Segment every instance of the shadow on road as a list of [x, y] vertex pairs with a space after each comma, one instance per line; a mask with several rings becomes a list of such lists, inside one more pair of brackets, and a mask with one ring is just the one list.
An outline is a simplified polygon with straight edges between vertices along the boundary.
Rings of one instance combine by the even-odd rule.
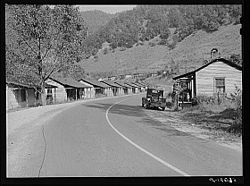
[[[142, 107], [138, 105], [139, 106], [134, 106], [122, 104], [117, 104], [109, 110], [109, 113], [114, 114], [129, 116], [138, 118], [136, 119], [137, 122], [147, 126], [164, 132], [169, 136], [185, 136], [189, 135], [189, 134], [179, 131], [172, 127], [167, 124], [168, 123], [161, 122], [152, 118], [145, 113], [145, 108]], [[91, 108], [103, 110], [101, 111], [105, 112], [112, 104], [100, 103], [97, 103], [89, 105], [83, 104], [82, 106]], [[159, 112], [161, 111], [156, 111]]]
[[[123, 115], [138, 117], [143, 117], [148, 116], [143, 112], [143, 108], [142, 107], [138, 105], [139, 106], [134, 106], [121, 104], [117, 104], [109, 110], [109, 113]], [[96, 104], [92, 104], [86, 105], [88, 104], [83, 104], [83, 106], [91, 108], [95, 108], [103, 110], [105, 112], [113, 104], [99, 103], [94, 103]]]

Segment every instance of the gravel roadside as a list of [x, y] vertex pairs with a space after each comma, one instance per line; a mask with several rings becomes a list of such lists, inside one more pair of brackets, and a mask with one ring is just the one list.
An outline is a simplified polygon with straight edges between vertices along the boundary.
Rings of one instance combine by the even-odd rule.
[[[13, 112], [7, 112], [6, 114], [7, 134], [8, 136], [21, 126], [30, 122], [35, 122], [43, 123], [54, 116], [58, 113], [64, 110], [74, 106], [82, 103], [100, 100], [115, 98], [113, 97], [102, 97], [104, 98], [89, 99], [85, 100], [81, 100], [73, 102], [60, 104], [35, 107], [21, 110]], [[132, 95], [126, 95], [124, 96], [116, 96], [119, 97], [127, 97]], [[39, 121], [36, 120], [40, 119], [39, 120]]]

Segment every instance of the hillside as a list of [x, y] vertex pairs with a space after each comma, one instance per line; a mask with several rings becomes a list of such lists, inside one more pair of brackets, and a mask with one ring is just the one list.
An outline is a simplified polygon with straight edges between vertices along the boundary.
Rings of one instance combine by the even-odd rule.
[[81, 11], [80, 13], [84, 20], [85, 20], [88, 27], [88, 29], [89, 33], [93, 33], [99, 29], [99, 28], [107, 23], [111, 20], [111, 18], [115, 17], [117, 15], [113, 14], [109, 14], [99, 10], [94, 10], [92, 11]]
[[[171, 51], [167, 46], [161, 45], [149, 46], [150, 41], [145, 41], [143, 45], [135, 46], [135, 45], [131, 48], [121, 51], [120, 52], [121, 48], [114, 49], [114, 52], [109, 51], [106, 55], [99, 51], [96, 58], [90, 58], [83, 61], [81, 65], [85, 70], [87, 72], [105, 72], [116, 71], [129, 70], [129, 71], [137, 69], [137, 71], [150, 71], [154, 70], [161, 69], [166, 65], [169, 65], [172, 59], [176, 62], [180, 63], [180, 67], [183, 68], [186, 66], [190, 69], [195, 68], [200, 65], [204, 59], [208, 59], [210, 56], [210, 50], [215, 47], [218, 48], [222, 56], [226, 57], [232, 54], [241, 54], [241, 38], [240, 31], [241, 25], [240, 24], [236, 25], [232, 25], [224, 26], [219, 27], [218, 31], [210, 33], [200, 30], [187, 37], [182, 41], [177, 43], [176, 47]], [[184, 70], [181, 68], [180, 72]]]

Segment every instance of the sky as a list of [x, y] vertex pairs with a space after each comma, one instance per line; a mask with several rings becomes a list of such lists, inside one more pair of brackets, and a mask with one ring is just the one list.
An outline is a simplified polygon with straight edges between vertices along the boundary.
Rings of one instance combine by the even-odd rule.
[[107, 13], [114, 14], [118, 12], [129, 10], [131, 10], [137, 6], [135, 5], [76, 5], [79, 6], [80, 10], [81, 11], [96, 10], [100, 10]]

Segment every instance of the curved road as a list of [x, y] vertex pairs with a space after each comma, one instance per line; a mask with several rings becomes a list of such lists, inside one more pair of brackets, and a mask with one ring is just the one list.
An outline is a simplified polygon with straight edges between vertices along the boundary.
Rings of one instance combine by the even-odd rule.
[[44, 126], [44, 137], [46, 145], [44, 158], [39, 171], [39, 177], [56, 176], [194, 176], [201, 175], [205, 176], [216, 175], [242, 175], [242, 153], [207, 140], [197, 138], [176, 130], [168, 125], [151, 119], [144, 112], [144, 108], [141, 107], [141, 94], [136, 96], [99, 100], [91, 102], [83, 103], [60, 113]]

